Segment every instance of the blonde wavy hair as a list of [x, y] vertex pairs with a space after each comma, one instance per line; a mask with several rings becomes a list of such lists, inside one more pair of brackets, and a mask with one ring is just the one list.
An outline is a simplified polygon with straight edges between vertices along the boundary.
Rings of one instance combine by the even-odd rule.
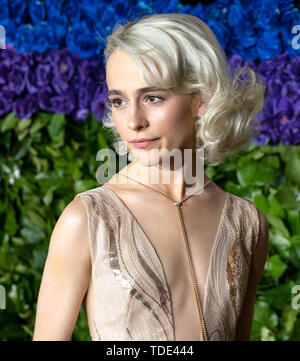
[[[147, 84], [168, 89], [174, 93], [191, 94], [200, 91], [202, 99], [207, 103], [205, 110], [200, 117], [195, 118], [196, 149], [203, 148], [204, 160], [208, 165], [215, 166], [221, 163], [227, 156], [242, 149], [252, 136], [259, 134], [261, 125], [255, 116], [263, 109], [265, 85], [259, 75], [249, 67], [237, 68], [232, 78], [229, 72], [226, 56], [211, 29], [198, 17], [186, 14], [156, 14], [145, 16], [138, 20], [133, 20], [122, 25], [117, 23], [112, 32], [107, 38], [104, 54], [106, 64], [110, 56], [116, 48], [120, 48], [129, 54], [137, 66], [142, 77]], [[117, 140], [113, 145], [117, 152], [121, 154], [121, 138], [113, 122], [110, 102], [106, 99], [103, 126], [112, 129], [114, 136]], [[253, 123], [257, 123], [258, 133], [254, 132]], [[247, 74], [249, 79], [244, 79]]]

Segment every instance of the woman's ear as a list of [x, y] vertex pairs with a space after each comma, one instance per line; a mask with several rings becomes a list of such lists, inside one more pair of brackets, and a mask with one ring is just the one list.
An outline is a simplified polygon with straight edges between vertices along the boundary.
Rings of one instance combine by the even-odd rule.
[[201, 116], [203, 113], [206, 107], [207, 103], [204, 102], [202, 98], [202, 95], [200, 91], [196, 91], [198, 92], [192, 93], [193, 113], [196, 116]]

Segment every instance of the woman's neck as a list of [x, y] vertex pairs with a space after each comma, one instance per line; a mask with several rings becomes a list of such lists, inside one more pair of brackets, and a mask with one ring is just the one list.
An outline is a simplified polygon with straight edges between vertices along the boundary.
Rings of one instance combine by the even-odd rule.
[[[197, 152], [190, 152], [189, 157], [184, 157], [184, 162], [175, 162], [172, 157], [168, 162], [161, 162], [153, 166], [147, 166], [142, 164], [137, 160], [132, 161], [127, 167], [124, 168], [119, 172], [135, 180], [158, 190], [162, 192], [177, 201], [184, 199], [187, 196], [191, 194], [197, 195], [201, 193], [204, 186], [210, 179], [205, 175], [203, 163]], [[122, 180], [122, 183], [127, 181]]]

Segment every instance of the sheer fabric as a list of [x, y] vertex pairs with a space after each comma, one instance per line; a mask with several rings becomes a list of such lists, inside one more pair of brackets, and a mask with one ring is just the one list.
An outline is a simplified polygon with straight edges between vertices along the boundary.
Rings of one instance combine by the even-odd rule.
[[[111, 189], [102, 186], [77, 194], [74, 199], [80, 197], [84, 204], [87, 212], [92, 272], [86, 308], [90, 332], [92, 340], [115, 341], [133, 340], [158, 341], [175, 341], [174, 320], [171, 295], [163, 267], [155, 249], [130, 211]], [[226, 199], [209, 262], [203, 309], [209, 340], [225, 341], [234, 340], [237, 322], [240, 315], [247, 287], [251, 258], [257, 243], [259, 232], [259, 216], [254, 203], [227, 192]]]

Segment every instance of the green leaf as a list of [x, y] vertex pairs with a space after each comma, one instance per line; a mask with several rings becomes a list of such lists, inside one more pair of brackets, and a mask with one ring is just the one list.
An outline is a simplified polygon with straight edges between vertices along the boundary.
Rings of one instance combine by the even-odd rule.
[[289, 283], [285, 283], [277, 286], [273, 286], [271, 289], [264, 291], [261, 297], [261, 299], [269, 305], [269, 307], [273, 307], [282, 308], [285, 304], [290, 304], [291, 300], [291, 287]]
[[20, 232], [21, 235], [26, 239], [29, 244], [34, 244], [38, 243], [43, 240], [43, 239], [45, 236], [44, 231], [38, 227], [33, 225], [29, 228], [30, 227], [23, 227]]
[[270, 194], [268, 198], [270, 207], [270, 209], [269, 211], [274, 215], [280, 218], [284, 218], [285, 216], [284, 208], [282, 207], [281, 203], [279, 203], [277, 199], [275, 194]]
[[53, 199], [53, 193], [52, 189], [49, 189], [45, 195], [44, 194], [43, 201], [46, 206], [49, 206], [51, 203]]
[[1, 119], [1, 132], [3, 133], [15, 127], [17, 124], [19, 120], [19, 118], [15, 116], [14, 112], [10, 112], [2, 121]]
[[274, 244], [279, 251], [284, 251], [288, 249], [291, 245], [291, 243], [288, 238], [282, 236], [281, 234], [275, 233], [275, 234], [272, 238], [272, 244]]
[[32, 121], [32, 119], [28, 118], [29, 119], [25, 118], [20, 120], [17, 126], [17, 130], [20, 132], [22, 132], [26, 129], [28, 128]]
[[267, 327], [268, 329], [273, 330], [275, 329], [278, 323], [278, 317], [277, 315], [270, 307], [266, 302], [260, 300], [256, 302], [254, 311], [253, 320], [252, 331], [252, 335], [251, 339], [253, 338], [257, 340], [260, 340], [261, 336], [261, 331], [263, 327]]
[[[37, 226], [42, 229], [45, 227], [45, 222], [41, 216], [33, 209], [29, 209], [27, 206], [26, 211], [26, 212], [24, 216], [24, 222], [27, 224], [33, 225]], [[26, 223], [26, 218], [28, 218], [28, 220]]]
[[206, 166], [205, 170], [205, 174], [210, 178], [213, 178], [215, 176], [216, 172], [217, 171], [213, 168], [215, 167], [207, 166]]
[[291, 336], [289, 340], [292, 341], [299, 341], [300, 339], [300, 318], [299, 316], [294, 325], [293, 334], [292, 332]]
[[263, 168], [267, 168], [265, 169], [272, 168], [279, 168], [280, 166], [280, 160], [278, 156], [276, 155], [267, 155], [261, 160], [260, 165]]
[[282, 186], [278, 189], [277, 196], [278, 202], [285, 208], [290, 210], [294, 210], [296, 209], [300, 210], [300, 205], [298, 201], [297, 200], [297, 196], [295, 192], [291, 186], [285, 185], [286, 186]]
[[290, 238], [291, 246], [288, 252], [289, 256], [289, 259], [294, 266], [298, 268], [296, 269], [300, 269], [300, 235], [295, 235]]
[[279, 218], [271, 214], [266, 214], [269, 224], [271, 224], [274, 229], [274, 233], [280, 234], [281, 235], [286, 238], [287, 238], [291, 235], [290, 234], [283, 221]]
[[281, 261], [281, 260], [278, 254], [272, 256], [267, 260], [265, 268], [272, 276], [276, 278], [280, 278], [283, 274], [287, 268], [287, 265]]
[[48, 130], [49, 136], [50, 136], [52, 140], [54, 140], [63, 132], [64, 132], [65, 121], [65, 117], [64, 114], [56, 114], [52, 116], [50, 123], [47, 128]]
[[264, 326], [263, 326], [261, 330], [261, 341], [274, 341], [276, 340], [274, 334], [271, 330]]
[[293, 332], [294, 326], [297, 320], [299, 314], [299, 310], [294, 310], [290, 305], [286, 305], [283, 310], [281, 321], [280, 323], [283, 328], [283, 331], [286, 335], [286, 339], [288, 339], [289, 334], [291, 334]]
[[255, 154], [254, 153], [253, 158], [254, 160], [258, 160], [260, 159], [265, 155], [262, 151], [258, 150], [257, 150]]
[[31, 145], [32, 141], [32, 139], [30, 138], [25, 138], [25, 139], [18, 143], [14, 153], [14, 156], [15, 160], [18, 160], [24, 157], [27, 153]]
[[48, 251], [43, 248], [45, 247], [39, 247], [33, 250], [33, 261], [32, 266], [36, 269], [42, 270], [44, 267], [46, 260]]
[[296, 156], [298, 155], [293, 155], [289, 160], [286, 166], [285, 172], [286, 176], [287, 179], [294, 183], [298, 185], [300, 185], [300, 159]]
[[300, 235], [300, 218], [299, 211], [295, 210], [288, 210], [287, 213], [287, 220], [291, 228], [293, 234], [297, 234]]
[[258, 208], [265, 214], [267, 214], [269, 211], [269, 205], [268, 200], [263, 194], [261, 190], [256, 190], [252, 192], [253, 201], [257, 207]]
[[255, 165], [252, 163], [251, 163], [244, 166], [237, 170], [237, 176], [238, 180], [241, 185], [252, 185], [254, 182], [255, 181], [256, 169]]
[[88, 179], [84, 180], [81, 180], [75, 181], [75, 184], [74, 188], [76, 193], [79, 193], [86, 190], [93, 188], [97, 186], [97, 183], [95, 181]]
[[107, 146], [107, 141], [102, 131], [99, 131], [97, 135], [97, 141], [100, 148], [101, 149], [106, 148]]
[[38, 113], [38, 114], [35, 119], [33, 124], [32, 125], [30, 129], [30, 134], [33, 134], [37, 132], [46, 126], [49, 122], [51, 118], [51, 116], [50, 114], [42, 113]]
[[4, 226], [4, 230], [8, 232], [11, 236], [15, 235], [18, 229], [18, 224], [16, 218], [15, 212], [13, 207], [11, 203], [9, 203], [7, 208], [5, 222]]

